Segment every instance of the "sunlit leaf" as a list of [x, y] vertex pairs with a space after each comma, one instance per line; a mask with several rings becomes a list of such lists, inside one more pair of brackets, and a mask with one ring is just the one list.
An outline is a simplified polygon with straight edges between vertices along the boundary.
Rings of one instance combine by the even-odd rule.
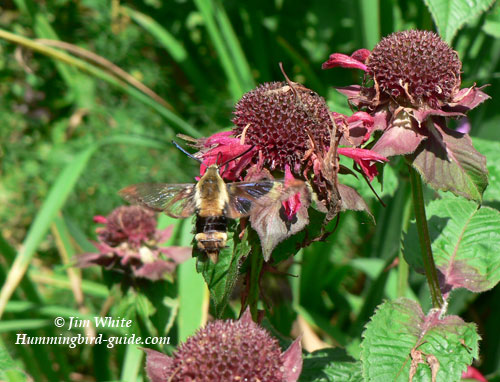
[[[450, 198], [431, 202], [426, 209], [430, 236], [432, 243], [432, 249], [436, 265], [443, 277], [447, 289], [452, 288], [463, 287], [475, 292], [485, 291], [496, 285], [500, 280], [500, 217], [500, 212], [488, 207], [478, 208], [475, 203], [458, 198]], [[418, 270], [423, 269], [416, 225], [412, 224], [404, 240], [404, 252], [406, 260]]]
[[489, 8], [495, 0], [424, 0], [435, 22], [439, 32], [443, 39], [449, 43], [450, 43], [457, 32], [464, 24], [471, 21]]
[[351, 357], [347, 355], [344, 349], [336, 348], [317, 350], [309, 354], [304, 357], [303, 368], [299, 381], [308, 382], [363, 382], [361, 363], [355, 360]]
[[217, 263], [213, 263], [205, 254], [198, 253], [197, 268], [203, 275], [210, 291], [210, 296], [214, 306], [217, 316], [220, 317], [223, 313], [229, 301], [230, 295], [238, 278], [240, 263], [250, 252], [250, 247], [246, 235], [241, 241], [237, 234], [230, 230], [228, 233], [227, 246], [219, 253], [219, 257]]
[[[440, 318], [440, 311], [432, 311], [426, 316], [418, 304], [412, 300], [402, 298], [395, 301], [386, 302], [380, 306], [371, 320], [367, 325], [363, 335], [361, 358], [363, 365], [363, 375], [365, 379], [374, 382], [407, 382], [412, 380], [416, 382], [433, 382], [432, 373], [436, 376], [435, 382], [444, 382], [459, 381], [462, 373], [472, 363], [473, 359], [478, 357], [478, 343], [479, 337], [476, 331], [475, 325], [466, 323], [459, 316], [447, 316]], [[411, 374], [415, 375], [410, 379]]]

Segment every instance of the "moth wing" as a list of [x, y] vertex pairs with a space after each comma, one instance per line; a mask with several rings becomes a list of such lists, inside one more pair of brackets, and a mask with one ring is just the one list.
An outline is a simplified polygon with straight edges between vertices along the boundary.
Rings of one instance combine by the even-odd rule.
[[194, 199], [194, 184], [176, 184], [154, 183], [141, 183], [126, 187], [119, 192], [120, 196], [131, 203], [140, 205], [159, 212], [163, 211], [168, 215], [175, 218], [185, 218], [190, 216], [195, 213], [196, 207], [196, 203]]
[[269, 180], [262, 180], [264, 181], [248, 182], [235, 182], [227, 184], [227, 188], [229, 197], [229, 201], [226, 216], [233, 219], [249, 216], [253, 205], [256, 203], [268, 203], [277, 199], [279, 199], [283, 185], [283, 181]]

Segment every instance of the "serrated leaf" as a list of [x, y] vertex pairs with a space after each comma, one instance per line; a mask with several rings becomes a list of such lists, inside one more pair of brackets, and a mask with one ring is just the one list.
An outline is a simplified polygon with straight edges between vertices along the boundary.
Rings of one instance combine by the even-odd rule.
[[0, 380], [8, 382], [24, 382], [28, 379], [26, 374], [23, 370], [19, 368], [16, 362], [12, 359], [5, 346], [2, 340], [0, 338]]
[[[488, 207], [483, 207], [479, 209], [475, 203], [458, 198], [451, 198], [432, 201], [426, 209], [430, 236], [432, 243], [432, 249], [436, 266], [442, 275], [447, 286], [454, 288], [463, 287], [475, 292], [480, 292], [490, 289], [500, 281], [500, 212]], [[404, 255], [407, 262], [418, 270], [423, 269], [416, 225], [412, 223], [404, 239]]]
[[488, 9], [494, 2], [494, 0], [423, 0], [431, 13], [440, 35], [446, 42], [450, 43], [457, 32], [463, 25], [472, 20]]
[[475, 149], [469, 136], [451, 130], [437, 125], [431, 126], [431, 121], [429, 124], [431, 134], [419, 147], [415, 153], [411, 155], [412, 165], [421, 175], [424, 181], [436, 190], [450, 191], [456, 195], [480, 202], [484, 191], [488, 183], [488, 172], [486, 166], [486, 158]]
[[[219, 260], [215, 264], [207, 258], [198, 255], [197, 268], [198, 272], [202, 273], [209, 289], [211, 298], [214, 304], [214, 308], [218, 318], [222, 315], [227, 305], [231, 293], [237, 280], [239, 272], [238, 272], [241, 261], [249, 253], [251, 248], [248, 244], [247, 232], [241, 241], [236, 233], [232, 230], [228, 231], [227, 245], [219, 254]], [[195, 248], [193, 253], [197, 252]]]
[[410, 376], [411, 368], [414, 373], [413, 382], [433, 382], [431, 367], [436, 375], [435, 382], [448, 382], [459, 381], [464, 370], [472, 363], [473, 359], [478, 357], [478, 346], [479, 336], [476, 331], [475, 325], [466, 323], [459, 316], [447, 316], [439, 319], [440, 312], [432, 310], [426, 317], [420, 307], [414, 300], [402, 298], [395, 301], [386, 302], [379, 307], [372, 319], [367, 325], [363, 336], [361, 357], [364, 379], [373, 382], [406, 382], [411, 381]]
[[489, 179], [490, 183], [486, 189], [483, 196], [483, 201], [493, 201], [500, 202], [500, 167], [496, 164], [500, 163], [500, 142], [474, 138], [473, 141], [477, 150], [487, 158], [487, 167], [489, 175]]
[[302, 382], [363, 382], [361, 363], [348, 355], [344, 349], [336, 348], [329, 348], [316, 351], [307, 355], [304, 357], [302, 373], [299, 379]]

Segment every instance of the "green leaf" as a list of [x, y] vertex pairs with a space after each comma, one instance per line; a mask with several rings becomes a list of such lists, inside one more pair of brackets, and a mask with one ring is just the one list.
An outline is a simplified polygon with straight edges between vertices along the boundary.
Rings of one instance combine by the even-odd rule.
[[361, 358], [363, 366], [363, 375], [365, 379], [374, 382], [408, 382], [410, 378], [410, 369], [415, 367], [415, 373], [413, 381], [424, 382], [431, 382], [431, 369], [437, 374], [436, 382], [448, 382], [459, 381], [462, 373], [472, 363], [473, 359], [478, 357], [478, 346], [479, 336], [476, 331], [475, 325], [466, 323], [459, 316], [448, 316], [440, 318], [441, 312], [433, 310], [426, 317], [417, 303], [408, 299], [402, 298], [397, 300], [383, 303], [367, 325], [363, 336]]
[[[478, 208], [475, 203], [458, 198], [449, 198], [432, 201], [427, 208], [427, 215], [429, 230], [435, 262], [438, 269], [444, 277], [446, 284], [454, 288], [463, 287], [475, 292], [480, 292], [490, 289], [500, 281], [500, 257], [495, 255], [500, 253], [500, 212], [488, 207]], [[413, 222], [404, 238], [404, 253], [406, 261], [418, 270], [423, 269], [421, 258], [416, 226]]]
[[348, 356], [345, 350], [340, 348], [327, 348], [310, 353], [304, 357], [302, 372], [298, 381], [309, 382], [363, 382], [361, 363]]
[[500, 163], [500, 142], [497, 141], [474, 138], [473, 142], [478, 151], [487, 158], [487, 168], [488, 170], [490, 183], [486, 189], [483, 196], [483, 201], [495, 202], [500, 203], [500, 168], [497, 163]]
[[247, 235], [249, 230], [246, 230], [245, 235], [241, 241], [236, 233], [232, 230], [228, 230], [227, 246], [219, 254], [219, 258], [218, 262], [214, 264], [205, 254], [198, 253], [197, 269], [203, 276], [208, 286], [217, 317], [221, 317], [228, 303], [230, 295], [238, 278], [241, 261], [248, 255], [251, 249], [248, 243]]
[[500, 38], [500, 6], [498, 2], [496, 2], [492, 11], [487, 16], [482, 28], [485, 33], [497, 39]]
[[411, 155], [412, 165], [421, 175], [424, 181], [433, 188], [437, 190], [450, 191], [456, 195], [480, 202], [484, 191], [488, 183], [488, 172], [486, 166], [486, 158], [475, 149], [469, 136], [455, 132], [449, 129], [440, 127], [429, 120], [428, 127], [431, 132], [430, 136], [424, 140], [415, 153]]
[[7, 382], [22, 382], [27, 381], [27, 377], [25, 373], [19, 368], [9, 354], [3, 343], [3, 342], [0, 338], [0, 380]]
[[138, 380], [138, 376], [142, 367], [142, 363], [144, 352], [135, 344], [127, 344], [126, 349], [125, 358], [123, 362], [123, 366], [120, 380], [124, 382], [134, 382]]
[[203, 20], [219, 58], [220, 62], [228, 80], [228, 86], [234, 101], [238, 100], [244, 93], [252, 89], [254, 85], [249, 66], [242, 49], [227, 18], [224, 7], [220, 5], [218, 1], [208, 0], [195, 0], [194, 2], [202, 16]]
[[[463, 286], [473, 291], [478, 292], [489, 289], [497, 283], [499, 278], [499, 269], [498, 262], [492, 254], [497, 253], [500, 243], [500, 237], [498, 233], [500, 221], [500, 212], [487, 207], [478, 208], [474, 203], [457, 198], [449, 197], [448, 198], [431, 202], [428, 207], [429, 227], [433, 252], [439, 269], [445, 277], [445, 281], [456, 287]], [[405, 237], [405, 257], [418, 271], [421, 265], [414, 256], [419, 249], [413, 245], [416, 226], [412, 225]], [[464, 277], [471, 279], [464, 280], [460, 279]]]
[[440, 35], [446, 42], [450, 43], [457, 32], [463, 25], [471, 21], [489, 8], [493, 4], [495, 0], [476, 0], [472, 1], [466, 0], [423, 0], [431, 13]]

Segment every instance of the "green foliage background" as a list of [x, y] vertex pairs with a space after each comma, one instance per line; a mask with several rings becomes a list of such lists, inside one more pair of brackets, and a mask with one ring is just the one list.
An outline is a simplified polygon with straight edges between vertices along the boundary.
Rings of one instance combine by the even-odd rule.
[[[326, 98], [333, 111], [350, 113], [344, 98], [332, 88], [360, 82], [361, 71], [337, 69], [321, 71], [321, 65], [333, 51], [348, 54], [359, 48], [371, 48], [384, 36], [396, 31], [414, 28], [436, 30], [434, 20], [438, 20], [440, 31], [458, 52], [463, 64], [463, 86], [491, 84], [485, 91], [493, 98], [469, 114], [472, 135], [487, 152], [491, 186], [485, 203], [496, 209], [500, 208], [496, 162], [500, 157], [498, 140], [500, 86], [500, 8], [497, 2], [479, 1], [477, 12], [460, 17], [441, 9], [445, 1], [340, 0], [335, 2], [315, 1], [256, 0], [251, 2], [130, 0], [48, 0], [44, 1], [14, 0], [0, 4], [0, 29], [31, 40], [47, 38], [68, 42], [106, 58], [155, 91], [171, 106], [163, 106], [129, 85], [119, 85], [99, 73], [107, 71], [91, 63], [86, 65], [95, 71], [83, 71], [0, 37], [0, 228], [0, 280], [2, 284], [17, 253], [24, 246], [27, 275], [9, 303], [0, 326], [4, 346], [0, 346], [0, 358], [40, 380], [142, 380], [142, 355], [134, 347], [118, 346], [113, 349], [83, 346], [69, 350], [61, 346], [12, 346], [19, 329], [38, 335], [56, 334], [52, 321], [56, 315], [80, 315], [71, 289], [66, 256], [93, 250], [85, 238], [95, 238], [93, 215], [105, 215], [122, 203], [116, 190], [137, 182], [189, 182], [197, 173], [197, 164], [177, 152], [170, 143], [177, 133], [205, 136], [230, 127], [233, 103], [259, 83], [283, 79], [277, 63], [282, 62], [288, 75]], [[300, 314], [328, 344], [349, 346], [351, 356], [360, 353], [356, 343], [367, 321], [384, 298], [405, 296], [419, 300], [425, 309], [431, 306], [423, 277], [412, 275], [406, 284], [402, 268], [384, 271], [400, 251], [401, 230], [408, 210], [408, 189], [395, 161], [384, 173], [385, 187], [376, 186], [388, 207], [382, 208], [358, 180], [348, 180], [366, 196], [378, 224], [374, 226], [367, 217], [357, 213], [344, 213], [339, 227], [326, 243], [316, 243], [299, 254], [289, 271], [301, 277], [274, 276], [264, 280], [267, 293], [274, 304], [268, 318], [279, 333], [289, 337], [294, 319]], [[500, 310], [499, 286], [479, 296], [460, 290], [453, 295], [449, 311], [477, 324], [482, 340], [480, 369], [494, 380], [500, 380], [500, 339], [497, 327]], [[185, 315], [184, 301], [203, 301], [203, 287], [193, 270], [181, 269], [178, 281], [169, 284], [172, 347], [202, 321], [195, 315]], [[110, 295], [98, 269], [85, 270], [82, 285], [90, 317], [98, 314]], [[190, 244], [189, 222], [162, 220], [161, 224], [177, 224], [177, 243]], [[152, 307], [124, 300], [111, 311], [130, 315], [130, 305], [137, 305], [137, 317]], [[22, 372], [9, 380], [23, 380]], [[459, 31], [452, 30], [463, 22], [467, 22]], [[173, 321], [180, 304], [178, 320]]]

